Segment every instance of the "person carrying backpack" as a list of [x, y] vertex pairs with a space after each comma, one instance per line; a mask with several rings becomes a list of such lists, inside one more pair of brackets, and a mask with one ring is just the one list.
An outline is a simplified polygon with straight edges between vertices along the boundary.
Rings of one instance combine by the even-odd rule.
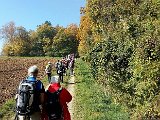
[[50, 83], [51, 78], [52, 66], [51, 62], [48, 62], [47, 67], [46, 65], [45, 71], [48, 77], [48, 82]]
[[62, 59], [62, 61], [64, 68], [63, 72], [66, 77], [67, 73], [67, 60], [64, 56]]
[[60, 60], [58, 60], [55, 64], [55, 67], [58, 75], [58, 68], [60, 64]]
[[42, 107], [44, 103], [44, 98], [45, 90], [43, 84], [40, 80], [37, 80], [38, 70], [37, 66], [33, 65], [35, 66], [31, 66], [28, 70], [28, 77], [20, 82], [16, 96], [16, 115], [15, 120], [41, 120], [41, 111], [43, 107]]
[[58, 64], [57, 69], [57, 73], [59, 76], [60, 81], [63, 83], [63, 74], [65, 70], [64, 64], [63, 64], [61, 60], [60, 61]]
[[74, 72], [74, 65], [75, 61], [73, 56], [69, 64], [70, 74], [70, 76], [73, 76], [74, 75], [73, 70]]
[[59, 76], [52, 76], [51, 79], [51, 81], [49, 85], [46, 89], [46, 108], [45, 108], [47, 116], [49, 117], [42, 120], [71, 120], [70, 114], [68, 108], [67, 103], [71, 101], [72, 100], [72, 96], [71, 95], [65, 88], [61, 87], [60, 82]]

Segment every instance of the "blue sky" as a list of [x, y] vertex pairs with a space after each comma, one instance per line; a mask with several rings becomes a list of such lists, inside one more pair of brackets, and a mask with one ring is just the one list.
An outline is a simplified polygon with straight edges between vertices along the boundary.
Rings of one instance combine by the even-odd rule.
[[[16, 26], [22, 26], [24, 27], [28, 30], [35, 30], [37, 26], [45, 22], [46, 20], [51, 22], [53, 26], [56, 26], [58, 24], [65, 27], [70, 24], [73, 23], [77, 23], [75, 24], [79, 25], [80, 19], [80, 7], [84, 7], [85, 5], [85, 0], [0, 0], [0, 28], [7, 23], [11, 21], [14, 21]], [[0, 49], [1, 51], [3, 41], [1, 39], [0, 44]]]

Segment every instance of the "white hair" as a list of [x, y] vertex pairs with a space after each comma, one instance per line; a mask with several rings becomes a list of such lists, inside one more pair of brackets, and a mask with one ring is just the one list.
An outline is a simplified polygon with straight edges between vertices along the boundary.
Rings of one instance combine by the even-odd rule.
[[35, 65], [31, 66], [30, 66], [28, 70], [28, 74], [29, 76], [34, 75], [32, 74], [38, 72], [38, 67]]
[[59, 76], [56, 75], [51, 77], [51, 82], [49, 83], [60, 83], [60, 81]]

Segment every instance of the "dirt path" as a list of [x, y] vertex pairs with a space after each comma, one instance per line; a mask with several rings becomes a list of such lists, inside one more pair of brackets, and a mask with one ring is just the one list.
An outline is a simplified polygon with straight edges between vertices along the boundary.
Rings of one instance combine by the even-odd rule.
[[74, 89], [75, 83], [74, 85], [75, 81], [75, 77], [73, 75], [68, 82], [69, 83], [68, 86], [67, 90], [69, 91], [72, 96], [72, 100], [69, 104], [68, 102], [68, 108], [71, 116], [71, 120], [74, 120], [74, 98], [75, 94]]

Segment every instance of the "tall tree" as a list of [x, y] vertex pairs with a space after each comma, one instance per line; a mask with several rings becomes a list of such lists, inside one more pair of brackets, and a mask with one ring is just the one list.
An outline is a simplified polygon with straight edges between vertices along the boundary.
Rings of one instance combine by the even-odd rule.
[[43, 44], [41, 46], [42, 48], [40, 49], [43, 49], [43, 53], [41, 54], [45, 54], [43, 55], [47, 54], [48, 50], [48, 48], [51, 48], [51, 46], [53, 43], [53, 39], [57, 32], [55, 28], [54, 28], [50, 22], [47, 21], [41, 25], [39, 25], [36, 31], [38, 36], [38, 43]]
[[[17, 53], [18, 55], [23, 56], [29, 56], [29, 53], [31, 49], [31, 45], [32, 43], [30, 41], [29, 33], [24, 27], [20, 26], [21, 27], [17, 27], [16, 33], [16, 37], [15, 38], [18, 43], [22, 43], [20, 44], [19, 45], [22, 45], [20, 46], [19, 47], [21, 47], [21, 49], [20, 53]], [[17, 48], [18, 46], [17, 44]]]
[[8, 23], [3, 26], [2, 27], [0, 31], [1, 31], [1, 36], [7, 41], [5, 42], [10, 42], [14, 40], [15, 35], [16, 31], [16, 27], [14, 22], [12, 21]]
[[14, 22], [11, 22], [7, 24], [2, 27], [1, 31], [2, 35], [6, 42], [5, 42], [3, 50], [3, 54], [6, 55], [10, 55], [23, 56], [27, 56], [29, 52], [30, 48], [29, 36], [28, 33], [24, 27], [16, 27]]
[[73, 24], [69, 25], [67, 28], [63, 28], [59, 29], [59, 30], [55, 37], [54, 38], [53, 50], [56, 57], [57, 56], [64, 56], [69, 54], [72, 53], [78, 54], [78, 47], [79, 41], [78, 41], [76, 36], [77, 34], [78, 29], [77, 25]]
[[91, 26], [91, 20], [88, 13], [89, 13], [87, 8], [81, 8], [81, 14], [80, 27], [78, 28], [78, 32], [77, 36], [79, 41], [78, 53], [79, 51], [80, 56], [82, 56], [86, 54], [91, 50], [93, 46], [92, 43], [93, 45], [93, 40]]

